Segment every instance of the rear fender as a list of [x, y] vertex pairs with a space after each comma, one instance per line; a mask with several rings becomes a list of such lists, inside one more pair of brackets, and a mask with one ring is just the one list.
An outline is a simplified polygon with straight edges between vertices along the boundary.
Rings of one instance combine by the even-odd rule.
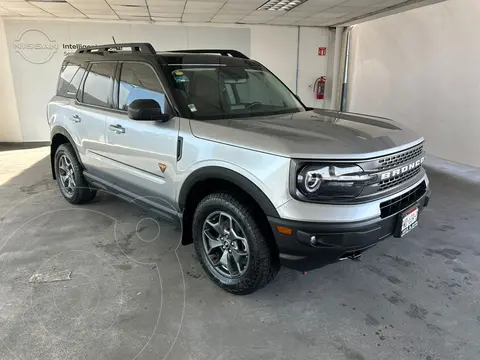
[[[78, 160], [84, 169], [85, 168], [83, 164], [75, 142], [72, 137], [64, 127], [57, 125], [51, 131], [50, 157], [51, 163], [51, 167], [52, 175], [53, 179], [56, 179], [54, 162], [55, 158], [55, 154], [57, 149], [61, 144], [65, 143], [64, 139], [65, 137], [72, 146], [74, 150]], [[61, 141], [55, 139], [59, 139], [58, 135], [61, 135]]]

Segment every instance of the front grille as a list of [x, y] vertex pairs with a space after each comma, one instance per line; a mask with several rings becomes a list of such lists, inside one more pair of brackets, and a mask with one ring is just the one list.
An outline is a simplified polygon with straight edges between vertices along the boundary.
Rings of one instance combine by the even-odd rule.
[[422, 168], [420, 166], [416, 168], [415, 168], [404, 173], [390, 178], [379, 182], [378, 192], [379, 191], [383, 191], [389, 189], [410, 179], [419, 174]]
[[397, 214], [402, 211], [406, 209], [412, 205], [422, 197], [426, 192], [426, 184], [424, 180], [422, 183], [413, 189], [393, 199], [387, 201], [380, 204], [381, 218], [386, 218], [392, 215]]
[[423, 144], [420, 145], [403, 152], [383, 158], [378, 161], [379, 165], [377, 169], [380, 171], [396, 167], [415, 158], [423, 153]]

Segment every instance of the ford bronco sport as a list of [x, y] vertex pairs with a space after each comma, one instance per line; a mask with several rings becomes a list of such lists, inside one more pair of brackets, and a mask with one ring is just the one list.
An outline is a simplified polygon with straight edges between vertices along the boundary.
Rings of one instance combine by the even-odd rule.
[[62, 65], [56, 94], [48, 104], [48, 120], [51, 130], [51, 161], [53, 176], [66, 200], [76, 205], [93, 199], [98, 189], [103, 189], [146, 206], [161, 216], [182, 225], [182, 244], [193, 243], [200, 262], [208, 276], [220, 287], [235, 294], [248, 294], [266, 285], [276, 274], [281, 264], [303, 271], [336, 261], [355, 257], [389, 236], [402, 237], [418, 225], [419, 213], [429, 203], [429, 182], [422, 165], [424, 159], [423, 138], [394, 121], [378, 117], [306, 107], [279, 79], [261, 64], [234, 50], [188, 50], [157, 53], [148, 42], [88, 47], [66, 57]]

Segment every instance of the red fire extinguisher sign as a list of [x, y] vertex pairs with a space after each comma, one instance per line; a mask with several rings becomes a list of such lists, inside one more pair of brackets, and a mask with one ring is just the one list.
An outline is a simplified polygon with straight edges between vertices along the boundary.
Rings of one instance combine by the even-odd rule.
[[318, 55], [321, 56], [326, 56], [327, 48], [325, 47], [319, 47], [318, 50]]

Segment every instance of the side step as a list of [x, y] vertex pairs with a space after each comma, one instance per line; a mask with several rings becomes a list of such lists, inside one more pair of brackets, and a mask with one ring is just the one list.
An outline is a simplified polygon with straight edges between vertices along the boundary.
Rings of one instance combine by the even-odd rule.
[[133, 203], [155, 213], [157, 215], [167, 221], [172, 223], [179, 228], [181, 228], [181, 223], [179, 215], [166, 207], [152, 201], [146, 197], [142, 197], [135, 194], [112, 183], [110, 183], [91, 174], [83, 170], [83, 174], [89, 183], [92, 186], [105, 191], [122, 199], [130, 203]]

